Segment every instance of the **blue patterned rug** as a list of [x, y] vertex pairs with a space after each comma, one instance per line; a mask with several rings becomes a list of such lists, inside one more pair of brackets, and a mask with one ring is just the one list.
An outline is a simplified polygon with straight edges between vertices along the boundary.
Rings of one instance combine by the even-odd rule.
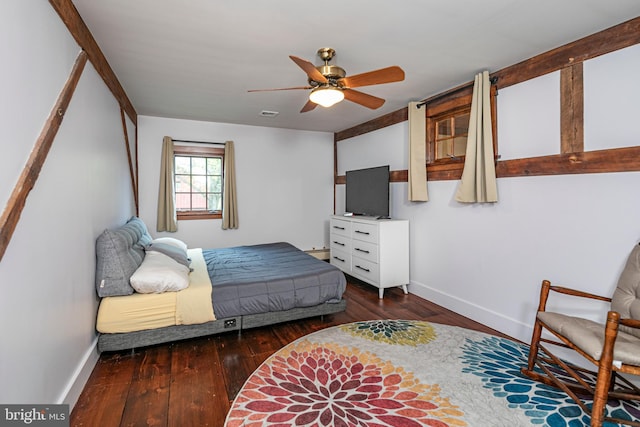
[[[509, 340], [466, 329], [421, 321], [382, 320], [358, 322], [329, 328], [306, 336], [281, 349], [262, 364], [247, 381], [234, 401], [225, 423], [226, 427], [290, 426], [433, 427], [511, 427], [524, 426], [575, 427], [589, 425], [589, 417], [564, 392], [532, 381], [520, 373], [520, 368], [526, 364], [528, 347]], [[622, 419], [640, 420], [640, 406], [612, 402], [607, 411]]]

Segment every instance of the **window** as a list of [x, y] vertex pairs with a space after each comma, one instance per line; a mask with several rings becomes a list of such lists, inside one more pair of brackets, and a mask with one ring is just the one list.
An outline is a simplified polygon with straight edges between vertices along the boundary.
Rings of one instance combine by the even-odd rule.
[[464, 157], [466, 153], [466, 148], [469, 122], [470, 114], [469, 109], [464, 109], [463, 111], [450, 113], [434, 119], [435, 123], [434, 129], [436, 134], [433, 136], [435, 160]]
[[174, 172], [177, 218], [182, 219], [200, 219], [221, 218], [222, 204], [223, 182], [224, 149], [215, 147], [174, 146]]
[[441, 98], [427, 104], [427, 164], [438, 165], [457, 163], [463, 164], [465, 155], [472, 98], [472, 85], [467, 89], [450, 95], [446, 95]]

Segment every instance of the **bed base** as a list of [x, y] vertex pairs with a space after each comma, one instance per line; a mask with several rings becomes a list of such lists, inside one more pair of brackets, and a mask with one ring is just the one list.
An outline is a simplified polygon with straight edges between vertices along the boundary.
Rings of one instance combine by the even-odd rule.
[[299, 308], [278, 312], [272, 312], [232, 317], [194, 325], [178, 325], [148, 330], [125, 333], [98, 334], [98, 352], [117, 351], [132, 349], [181, 340], [252, 328], [270, 325], [278, 323], [346, 311], [346, 300], [342, 299], [339, 303], [325, 303], [316, 306]]

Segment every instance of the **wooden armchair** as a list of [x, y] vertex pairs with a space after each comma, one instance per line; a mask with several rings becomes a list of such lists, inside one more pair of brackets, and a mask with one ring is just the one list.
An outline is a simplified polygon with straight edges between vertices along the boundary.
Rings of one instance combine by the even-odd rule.
[[[527, 366], [521, 369], [523, 374], [537, 381], [562, 389], [591, 417], [591, 426], [601, 426], [604, 421], [640, 426], [640, 419], [626, 420], [607, 416], [606, 405], [609, 399], [630, 400], [640, 400], [640, 389], [618, 373], [640, 375], [640, 245], [636, 245], [629, 256], [612, 298], [605, 297], [558, 286], [552, 286], [548, 279], [542, 282], [539, 306], [533, 331]], [[560, 293], [590, 300], [610, 302], [610, 309], [605, 325], [590, 320], [546, 311], [546, 304], [551, 292]], [[546, 344], [564, 347], [576, 351], [594, 365], [594, 369], [585, 369], [564, 361], [552, 353]], [[542, 337], [543, 328], [557, 338], [549, 339]], [[593, 403], [590, 408], [582, 399], [593, 399]]]

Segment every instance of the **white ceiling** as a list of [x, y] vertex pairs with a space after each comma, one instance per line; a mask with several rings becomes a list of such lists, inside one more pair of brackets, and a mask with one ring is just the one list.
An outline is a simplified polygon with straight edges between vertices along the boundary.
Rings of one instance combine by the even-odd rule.
[[[636, 17], [640, 15], [640, 1], [635, 0], [326, 0], [316, 3], [299, 0], [250, 1], [246, 0], [73, 0], [139, 114], [143, 115], [332, 132], [343, 130], [404, 107], [409, 101], [422, 99], [472, 80], [475, 74], [483, 70], [495, 71]], [[358, 88], [363, 92], [387, 99], [381, 108], [374, 111], [347, 101], [327, 109], [319, 107], [308, 113], [299, 113], [308, 98], [305, 90], [247, 93], [249, 89], [278, 88], [307, 85], [306, 74], [287, 57], [294, 55], [320, 65], [316, 52], [320, 47], [332, 47], [338, 52], [333, 62], [351, 75], [395, 65], [402, 67], [407, 75], [403, 82]], [[262, 110], [276, 111], [280, 114], [273, 119], [260, 116]]]

